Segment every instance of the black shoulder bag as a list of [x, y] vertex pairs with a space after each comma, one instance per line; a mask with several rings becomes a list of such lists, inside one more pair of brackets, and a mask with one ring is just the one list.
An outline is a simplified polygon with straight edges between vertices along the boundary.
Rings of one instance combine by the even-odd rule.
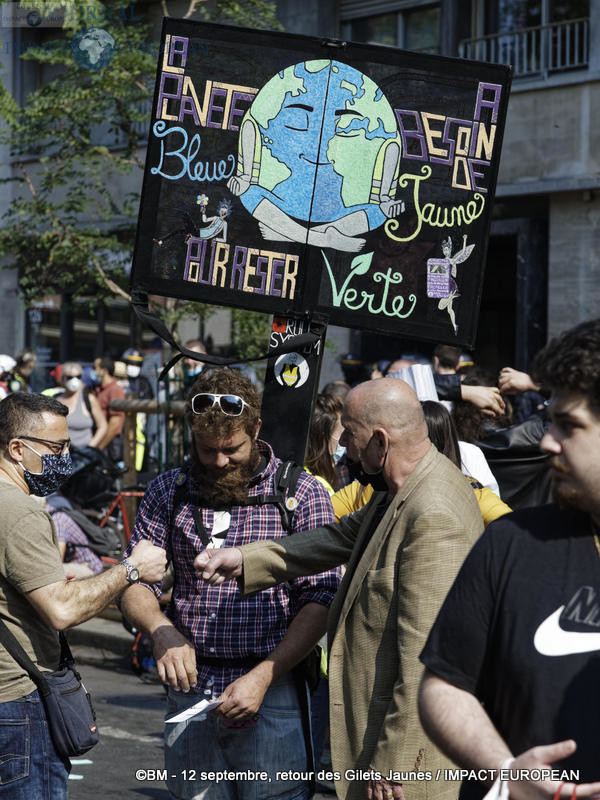
[[61, 631], [59, 635], [61, 646], [59, 669], [53, 672], [41, 672], [35, 665], [3, 621], [0, 621], [0, 642], [19, 665], [23, 667], [37, 687], [44, 705], [49, 729], [57, 752], [64, 757], [80, 756], [90, 750], [100, 740], [95, 715], [90, 696], [87, 692], [75, 665], [66, 637]]

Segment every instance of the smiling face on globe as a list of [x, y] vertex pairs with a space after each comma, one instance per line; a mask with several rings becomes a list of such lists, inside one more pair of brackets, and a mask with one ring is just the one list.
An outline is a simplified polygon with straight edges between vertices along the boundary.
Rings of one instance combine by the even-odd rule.
[[115, 53], [115, 41], [111, 34], [101, 28], [94, 27], [82, 30], [74, 37], [71, 43], [71, 54], [77, 65], [85, 69], [95, 71], [107, 67], [111, 62]]
[[[387, 143], [394, 141], [399, 148], [400, 139], [393, 109], [375, 82], [355, 68], [337, 61], [315, 60], [295, 64], [281, 71], [267, 82], [257, 95], [245, 117], [253, 120], [260, 138], [260, 171], [257, 183], [282, 211], [296, 219], [320, 223], [336, 220], [354, 209], [371, 210], [377, 203], [372, 191]], [[375, 227], [385, 219], [373, 213], [370, 228]], [[248, 198], [250, 202], [256, 192], [251, 192]]]

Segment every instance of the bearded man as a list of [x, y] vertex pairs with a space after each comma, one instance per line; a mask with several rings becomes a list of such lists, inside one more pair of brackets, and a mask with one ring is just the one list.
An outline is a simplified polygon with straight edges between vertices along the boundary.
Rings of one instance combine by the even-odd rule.
[[[129, 546], [144, 538], [164, 549], [175, 573], [172, 597], [165, 616], [158, 605], [161, 585], [136, 584], [122, 596], [121, 609], [132, 624], [152, 638], [159, 676], [169, 687], [167, 719], [204, 699], [221, 701], [213, 713], [197, 715], [181, 722], [167, 723], [165, 733], [165, 759], [171, 798], [209, 798], [213, 800], [249, 800], [253, 798], [304, 799], [310, 794], [300, 694], [302, 690], [289, 672], [313, 647], [325, 631], [327, 614], [341, 577], [336, 570], [292, 581], [243, 599], [235, 583], [216, 588], [198, 581], [192, 564], [200, 551], [225, 545], [229, 547], [287, 535], [278, 506], [272, 501], [277, 492], [279, 462], [266, 442], [258, 440], [260, 397], [251, 382], [233, 369], [204, 370], [190, 389], [185, 416], [192, 434], [190, 468], [173, 470], [156, 478], [148, 487], [140, 508]], [[333, 511], [327, 492], [316, 479], [302, 472], [286, 507], [293, 512], [291, 532], [314, 528], [333, 521]], [[260, 772], [269, 774], [268, 781], [252, 777]], [[216, 772], [229, 774], [216, 782]]]
[[488, 527], [467, 558], [441, 610], [420, 658], [427, 667], [419, 695], [422, 724], [434, 742], [473, 778], [462, 783], [461, 800], [479, 800], [490, 783], [504, 775], [509, 782], [504, 795], [517, 800], [573, 798], [581, 799], [600, 796], [599, 720], [600, 686], [597, 679], [600, 645], [600, 319], [582, 323], [551, 341], [534, 360], [532, 375], [538, 384], [553, 393], [550, 408], [551, 426], [541, 442], [541, 449], [550, 455], [555, 504], [524, 509], [501, 518]]

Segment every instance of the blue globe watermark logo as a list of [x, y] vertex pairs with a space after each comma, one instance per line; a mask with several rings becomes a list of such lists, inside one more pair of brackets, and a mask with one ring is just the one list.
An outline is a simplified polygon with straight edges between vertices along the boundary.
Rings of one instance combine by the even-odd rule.
[[33, 10], [27, 14], [26, 19], [27, 24], [31, 27], [36, 27], [41, 24], [42, 20], [42, 15], [37, 10]]
[[106, 30], [96, 27], [91, 27], [80, 31], [73, 39], [71, 43], [71, 55], [78, 66], [86, 70], [95, 71], [105, 68], [110, 64], [115, 54], [115, 40]]

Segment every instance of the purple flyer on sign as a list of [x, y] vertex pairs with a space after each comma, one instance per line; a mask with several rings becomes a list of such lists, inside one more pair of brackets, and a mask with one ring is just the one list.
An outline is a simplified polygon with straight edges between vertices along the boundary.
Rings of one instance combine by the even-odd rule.
[[434, 298], [443, 298], [448, 296], [450, 292], [450, 262], [446, 259], [434, 259], [427, 259], [427, 296]]

